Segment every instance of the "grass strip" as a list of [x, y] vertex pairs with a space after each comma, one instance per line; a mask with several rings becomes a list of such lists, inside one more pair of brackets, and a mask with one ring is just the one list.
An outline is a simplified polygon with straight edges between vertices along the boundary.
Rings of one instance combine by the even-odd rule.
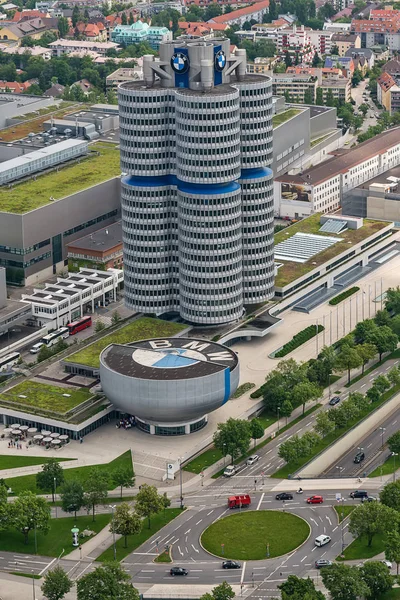
[[233, 399], [236, 399], [243, 395], [243, 394], [247, 392], [255, 387], [255, 383], [246, 382], [238, 387], [234, 394], [230, 397]]
[[400, 348], [394, 351], [380, 361], [378, 361], [372, 365], [362, 373], [350, 380], [350, 383], [345, 384], [344, 387], [348, 388], [375, 370], [379, 366], [390, 360], [396, 359], [400, 358]]
[[[155, 515], [151, 519], [151, 525], [149, 529], [147, 526], [147, 519], [143, 524], [144, 526], [140, 533], [128, 536], [127, 541], [127, 548], [124, 547], [125, 541], [123, 537], [116, 542], [116, 555], [117, 561], [121, 561], [128, 555], [139, 547], [166, 525], [182, 513], [181, 508], [169, 508]], [[96, 560], [100, 562], [112, 561], [114, 557], [113, 552], [113, 546], [104, 551]]]
[[[41, 465], [47, 463], [54, 458], [48, 457], [20, 456], [16, 456], [0, 455], [0, 471], [28, 466]], [[76, 460], [72, 458], [56, 458], [57, 462]]]
[[165, 551], [154, 559], [154, 562], [157, 563], [171, 563], [172, 561], [169, 552]]
[[400, 461], [394, 456], [390, 455], [383, 464], [372, 471], [368, 476], [370, 478], [391, 474], [395, 472], [400, 466]]
[[347, 505], [341, 506], [343, 505], [337, 505], [339, 506], [334, 506], [334, 510], [335, 510], [338, 516], [338, 519], [339, 523], [340, 523], [347, 518], [356, 507], [355, 505]]
[[42, 578], [41, 576], [36, 574], [32, 574], [17, 572], [8, 572], [11, 574], [17, 576], [33, 579], [38, 580]]
[[330, 300], [329, 303], [330, 305], [334, 306], [340, 303], [346, 299], [360, 290], [360, 288], [356, 286], [353, 287], [337, 295]]
[[292, 339], [288, 342], [279, 350], [274, 354], [274, 358], [280, 358], [285, 356], [293, 351], [311, 339], [324, 330], [324, 327], [321, 325], [311, 325], [294, 335]]
[[371, 546], [368, 546], [367, 537], [363, 536], [356, 538], [348, 547], [344, 549], [343, 558], [339, 556], [335, 559], [339, 561], [347, 560], [370, 559], [383, 552], [384, 550], [385, 534], [376, 534], [373, 538]]
[[336, 430], [322, 439], [313, 449], [311, 453], [305, 457], [300, 457], [296, 460], [288, 463], [270, 476], [274, 478], [286, 478], [290, 475], [295, 473], [302, 467], [309, 462], [341, 437], [351, 429], [360, 423], [364, 419], [371, 414], [393, 396], [400, 391], [400, 384], [398, 384], [382, 394], [379, 400], [370, 405], [356, 417], [348, 422], [345, 427]]

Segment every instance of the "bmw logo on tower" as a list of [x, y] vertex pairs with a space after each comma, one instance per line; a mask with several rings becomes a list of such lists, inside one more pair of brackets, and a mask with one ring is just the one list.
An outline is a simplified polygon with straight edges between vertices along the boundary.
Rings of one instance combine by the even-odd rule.
[[173, 69], [176, 73], [180, 73], [182, 74], [187, 72], [190, 66], [189, 59], [187, 55], [181, 52], [176, 52], [171, 58], [171, 65]]
[[221, 50], [215, 54], [215, 68], [217, 71], [221, 71], [225, 68], [226, 62], [226, 57], [224, 51]]

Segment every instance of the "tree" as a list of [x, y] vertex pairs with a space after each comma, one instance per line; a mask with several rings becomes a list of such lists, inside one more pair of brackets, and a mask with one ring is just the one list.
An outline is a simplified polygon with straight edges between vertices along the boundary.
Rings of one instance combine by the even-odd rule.
[[387, 560], [392, 561], [396, 563], [397, 575], [399, 575], [400, 553], [400, 533], [396, 530], [387, 533], [385, 543], [385, 556]]
[[390, 388], [390, 383], [387, 377], [383, 375], [379, 375], [374, 379], [373, 386], [377, 389], [380, 394], [382, 394]]
[[324, 437], [331, 433], [335, 429], [335, 425], [329, 417], [326, 411], [322, 412], [319, 412], [316, 417], [315, 431]]
[[67, 18], [61, 16], [58, 20], [58, 29], [60, 36], [60, 38], [64, 38], [68, 32], [69, 30], [69, 26]]
[[171, 501], [168, 497], [166, 492], [165, 491], [161, 498], [162, 502], [162, 505], [164, 513], [164, 520], [165, 518], [165, 512], [168, 507], [170, 507], [171, 503]]
[[118, 324], [121, 319], [120, 315], [117, 310], [112, 313], [111, 321], [112, 325], [114, 325]]
[[391, 321], [389, 325], [392, 331], [399, 337], [400, 335], [400, 315], [395, 315], [391, 320]]
[[220, 585], [214, 587], [211, 593], [207, 593], [201, 596], [200, 600], [231, 600], [235, 597], [235, 593], [230, 585], [224, 580]]
[[343, 344], [341, 347], [337, 357], [337, 364], [336, 366], [337, 370], [342, 371], [347, 370], [348, 374], [348, 383], [350, 383], [350, 374], [352, 369], [359, 367], [362, 363], [362, 359], [355, 348], [351, 348], [348, 344]]
[[250, 422], [251, 437], [254, 441], [254, 447], [256, 444], [256, 440], [262, 438], [264, 434], [264, 428], [261, 421], [257, 418], [253, 418]]
[[97, 333], [103, 331], [106, 327], [105, 323], [97, 319], [95, 327], [95, 332]]
[[325, 101], [326, 106], [333, 107], [335, 106], [335, 101], [332, 90], [331, 88], [328, 88]]
[[108, 478], [99, 468], [92, 468], [89, 473], [84, 486], [84, 504], [88, 510], [92, 510], [92, 516], [94, 522], [95, 520], [95, 506], [101, 503], [104, 503], [108, 495]]
[[314, 383], [309, 381], [301, 382], [294, 386], [291, 395], [293, 399], [296, 404], [302, 404], [303, 408], [303, 415], [305, 411], [305, 406], [306, 402], [310, 400], [314, 400], [318, 399], [321, 395], [321, 389]]
[[134, 588], [130, 582], [130, 577], [119, 563], [116, 562], [106, 563], [98, 567], [93, 571], [79, 578], [77, 585], [77, 600], [139, 600], [139, 592]]
[[80, 19], [80, 10], [78, 6], [76, 4], [73, 9], [72, 16], [72, 24], [74, 28]]
[[151, 516], [160, 512], [163, 508], [164, 503], [162, 495], [158, 494], [156, 486], [151, 486], [147, 484], [143, 484], [139, 492], [136, 497], [135, 510], [140, 516], [148, 519], [148, 527], [150, 530], [151, 522]]
[[65, 482], [61, 490], [60, 494], [62, 505], [62, 510], [66, 512], [72, 513], [73, 512], [76, 519], [76, 512], [81, 509], [84, 504], [84, 491], [82, 486], [80, 482], [75, 480], [70, 480]]
[[251, 436], [250, 423], [245, 420], [229, 418], [227, 422], [218, 424], [217, 428], [217, 432], [215, 432], [213, 439], [215, 447], [220, 450], [225, 457], [228, 453], [231, 457], [233, 462], [237, 457], [246, 453], [249, 447]]
[[124, 547], [127, 548], [127, 539], [128, 535], [133, 535], [139, 533], [142, 527], [142, 521], [140, 516], [136, 512], [132, 510], [127, 502], [122, 502], [116, 509], [110, 525], [110, 531], [119, 535], [124, 536]]
[[123, 25], [127, 25], [128, 23], [127, 16], [125, 12], [123, 12], [121, 16], [121, 24]]
[[[8, 508], [8, 493], [6, 484], [1, 483], [0, 486], [0, 530], [5, 529], [9, 526], [10, 514]], [[0, 481], [3, 482], [5, 481], [3, 480]]]
[[366, 394], [369, 399], [371, 403], [378, 402], [379, 400], [381, 395], [379, 391], [376, 386], [373, 385], [367, 392]]
[[276, 0], [270, 0], [268, 13], [270, 21], [271, 22], [276, 19], [277, 19], [278, 15]]
[[73, 584], [67, 574], [62, 567], [57, 565], [55, 568], [47, 572], [45, 576], [44, 581], [41, 587], [44, 596], [49, 600], [62, 600], [67, 593], [71, 590]]
[[316, 432], [312, 431], [308, 431], [300, 438], [301, 442], [301, 449], [302, 447], [301, 454], [303, 456], [308, 456], [312, 451], [312, 450], [321, 440], [320, 436]]
[[221, 15], [222, 14], [222, 10], [220, 6], [216, 3], [213, 3], [208, 5], [204, 13], [204, 20], [207, 21]]
[[292, 66], [292, 59], [288, 51], [285, 52], [284, 60], [286, 67], [287, 68]]
[[367, 104], [364, 103], [359, 106], [359, 111], [363, 114], [364, 118], [368, 112], [369, 108]]
[[282, 600], [301, 600], [305, 599], [310, 600], [324, 600], [325, 598], [324, 594], [320, 591], [316, 591], [314, 582], [311, 578], [303, 579], [293, 575], [289, 575], [286, 581], [278, 586], [281, 591], [281, 596]]
[[390, 325], [391, 319], [389, 312], [385, 309], [383, 310], [378, 310], [374, 318], [374, 320], [378, 327], [384, 326], [386, 325]]
[[372, 344], [368, 343], [364, 343], [357, 346], [356, 349], [362, 361], [362, 372], [364, 375], [365, 367], [365, 366], [368, 362], [370, 360], [374, 357], [377, 351], [376, 347]]
[[304, 104], [311, 105], [314, 103], [314, 98], [312, 93], [311, 90], [307, 89], [304, 94]]
[[289, 399], [286, 399], [283, 403], [280, 409], [280, 413], [282, 417], [285, 417], [286, 421], [286, 426], [288, 423], [288, 416], [289, 418], [292, 413], [293, 409], [293, 406]]
[[397, 367], [393, 367], [388, 373], [387, 378], [391, 384], [392, 385], [394, 386], [400, 384], [400, 372], [398, 368]]
[[395, 314], [395, 315], [400, 314], [400, 287], [398, 286], [395, 288], [389, 288], [386, 292], [385, 302], [385, 306], [386, 310]]
[[389, 570], [388, 570], [387, 566], [380, 561], [366, 561], [360, 569], [361, 577], [370, 590], [366, 597], [374, 600], [378, 598], [393, 586], [393, 580]]
[[371, 546], [373, 538], [376, 534], [381, 534], [386, 533], [394, 528], [399, 521], [399, 515], [394, 509], [389, 507], [382, 503], [374, 502], [368, 502], [356, 507], [350, 516], [349, 526], [349, 530], [355, 537], [366, 536], [369, 548]]
[[321, 106], [324, 104], [323, 99], [323, 91], [321, 87], [317, 87], [316, 94], [316, 99], [315, 104], [319, 106]]
[[37, 496], [32, 491], [23, 491], [15, 501], [9, 505], [10, 517], [10, 524], [24, 535], [25, 544], [28, 544], [28, 540], [29, 532], [34, 529], [43, 533], [47, 533], [49, 529], [49, 524], [51, 511], [49, 506], [45, 499]]
[[323, 583], [330, 593], [332, 600], [355, 600], [359, 597], [367, 596], [369, 593], [369, 589], [365, 582], [362, 580], [360, 570], [356, 567], [352, 567], [342, 564], [335, 563], [330, 567], [321, 570], [321, 574]]
[[380, 499], [381, 503], [391, 508], [392, 508], [398, 512], [400, 512], [400, 481], [391, 482], [386, 484], [382, 490], [380, 494]]
[[393, 333], [389, 326], [383, 326], [378, 328], [368, 336], [367, 341], [375, 345], [379, 354], [379, 359], [381, 362], [383, 353], [388, 352], [393, 352], [397, 348], [398, 340], [397, 335]]
[[376, 322], [372, 319], [366, 319], [366, 320], [359, 322], [356, 326], [354, 330], [354, 340], [356, 344], [362, 344], [368, 341], [369, 336], [376, 331], [377, 327]]
[[390, 451], [396, 453], [400, 453], [400, 431], [398, 431], [389, 437], [387, 441]]
[[369, 399], [365, 396], [359, 392], [353, 392], [349, 394], [348, 402], [349, 401], [350, 401], [358, 408], [359, 412], [362, 412], [367, 409], [367, 408], [369, 404]]
[[135, 483], [135, 477], [132, 469], [126, 468], [120, 468], [115, 470], [112, 477], [113, 481], [115, 485], [120, 487], [120, 494], [122, 499], [123, 487], [128, 488], [134, 487]]
[[47, 492], [51, 491], [53, 503], [55, 500], [55, 493], [56, 487], [63, 484], [64, 480], [64, 473], [63, 469], [58, 461], [54, 458], [50, 458], [48, 462], [43, 465], [41, 472], [37, 473], [36, 478], [36, 483], [38, 487], [42, 490]]
[[312, 67], [316, 68], [317, 67], [318, 67], [321, 61], [320, 57], [319, 56], [317, 51], [315, 51], [312, 62]]

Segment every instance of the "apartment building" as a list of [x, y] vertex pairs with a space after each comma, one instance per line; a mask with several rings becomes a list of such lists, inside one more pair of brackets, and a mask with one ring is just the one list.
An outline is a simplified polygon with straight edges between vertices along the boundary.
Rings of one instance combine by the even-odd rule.
[[158, 50], [161, 43], [172, 40], [172, 31], [165, 27], [152, 27], [147, 23], [139, 20], [131, 25], [117, 25], [111, 33], [111, 40], [118, 44], [130, 45], [142, 42], [147, 42], [154, 50]]
[[95, 52], [100, 55], [105, 56], [107, 52], [112, 49], [118, 50], [120, 48], [119, 44], [112, 42], [96, 42], [81, 40], [67, 40], [61, 38], [49, 44], [50, 47], [54, 56], [60, 56], [77, 52], [81, 52], [83, 54], [90, 52]]
[[400, 109], [400, 77], [396, 77], [385, 72], [377, 79], [377, 98], [379, 103], [384, 106], [387, 111], [392, 114]]
[[338, 48], [338, 56], [341, 57], [346, 56], [346, 51], [356, 48], [361, 48], [361, 37], [357, 34], [353, 34], [335, 33], [332, 37], [332, 47], [335, 46]]
[[221, 15], [213, 18], [208, 21], [210, 23], [214, 23], [243, 26], [244, 22], [253, 20], [261, 23], [263, 22], [263, 18], [268, 12], [269, 4], [269, 0], [263, 0], [262, 2], [258, 2], [250, 6]]
[[318, 85], [318, 81], [316, 76], [309, 74], [276, 73], [274, 72], [272, 81], [273, 91], [273, 95], [278, 96], [290, 96], [290, 100], [294, 102], [303, 103], [307, 102], [307, 97], [315, 103], [316, 92]]

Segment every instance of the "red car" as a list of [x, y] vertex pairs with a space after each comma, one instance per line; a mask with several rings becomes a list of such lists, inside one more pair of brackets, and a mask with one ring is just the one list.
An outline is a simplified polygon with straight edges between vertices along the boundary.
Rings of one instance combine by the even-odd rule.
[[315, 495], [308, 498], [307, 501], [308, 504], [318, 504], [323, 503], [323, 497], [319, 495]]

